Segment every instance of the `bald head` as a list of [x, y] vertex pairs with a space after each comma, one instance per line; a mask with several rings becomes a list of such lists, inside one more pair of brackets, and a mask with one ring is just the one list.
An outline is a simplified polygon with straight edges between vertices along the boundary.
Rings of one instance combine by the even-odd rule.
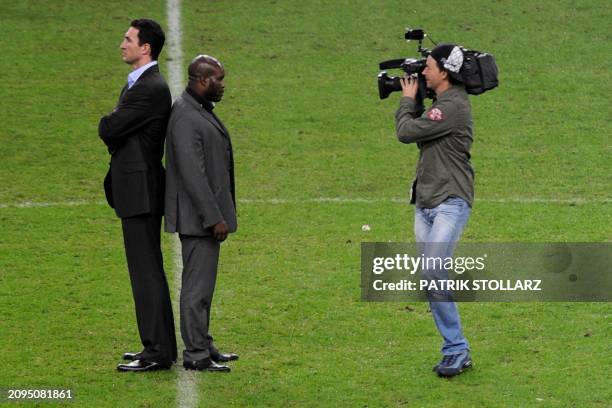
[[223, 95], [225, 86], [224, 81], [225, 73], [224, 68], [220, 61], [211, 56], [205, 55], [198, 55], [193, 59], [188, 68], [188, 72], [189, 78], [188, 87], [207, 100], [212, 102], [216, 102], [220, 101]]
[[198, 80], [202, 80], [208, 78], [212, 75], [219, 70], [223, 71], [224, 70], [223, 66], [219, 60], [214, 57], [207, 55], [200, 54], [193, 59], [188, 68], [189, 83], [192, 84]]

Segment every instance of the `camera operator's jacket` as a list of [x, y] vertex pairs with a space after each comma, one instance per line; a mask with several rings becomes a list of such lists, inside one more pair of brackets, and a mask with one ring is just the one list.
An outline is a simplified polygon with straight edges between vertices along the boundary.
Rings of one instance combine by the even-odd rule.
[[416, 114], [416, 101], [409, 97], [401, 97], [400, 106], [395, 116], [397, 136], [402, 143], [416, 143], [420, 150], [415, 180], [412, 185], [411, 202], [422, 208], [434, 208], [450, 196], [462, 197], [471, 207], [474, 195], [474, 174], [470, 161], [470, 149], [472, 142], [472, 127], [471, 107], [468, 95], [463, 86], [451, 86], [448, 90], [444, 91], [420, 117]]

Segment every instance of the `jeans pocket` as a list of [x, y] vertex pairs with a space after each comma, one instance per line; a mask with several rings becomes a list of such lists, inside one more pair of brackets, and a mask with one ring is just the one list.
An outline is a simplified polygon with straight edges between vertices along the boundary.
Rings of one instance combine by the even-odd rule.
[[444, 215], [453, 217], [457, 217], [457, 219], [465, 218], [469, 217], [471, 210], [468, 204], [464, 199], [457, 197], [448, 198], [436, 208], [435, 215]]

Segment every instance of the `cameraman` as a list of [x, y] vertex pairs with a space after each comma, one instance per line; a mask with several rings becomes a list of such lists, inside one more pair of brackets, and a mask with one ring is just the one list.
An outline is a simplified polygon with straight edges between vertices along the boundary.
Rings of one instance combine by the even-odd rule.
[[[463, 63], [463, 54], [460, 48], [451, 44], [442, 44], [435, 47], [427, 58], [426, 67], [423, 71], [427, 85], [436, 95], [432, 106], [421, 115], [417, 115], [416, 97], [418, 86], [418, 78], [409, 76], [401, 79], [402, 95], [399, 108], [395, 116], [397, 136], [402, 143], [416, 143], [420, 151], [416, 175], [411, 192], [411, 203], [416, 204], [415, 215], [415, 237], [421, 253], [426, 257], [452, 257], [455, 246], [469, 218], [474, 194], [474, 176], [469, 153], [472, 142], [472, 125], [471, 108], [467, 93], [461, 82], [460, 70]], [[472, 365], [468, 342], [463, 334], [456, 304], [451, 301], [436, 301], [442, 299], [450, 300], [448, 292], [430, 291], [428, 297], [431, 311], [439, 332], [443, 338], [442, 359], [434, 368], [438, 375], [448, 377], [457, 375]], [[447, 271], [430, 271], [424, 273], [439, 277], [447, 275]]]

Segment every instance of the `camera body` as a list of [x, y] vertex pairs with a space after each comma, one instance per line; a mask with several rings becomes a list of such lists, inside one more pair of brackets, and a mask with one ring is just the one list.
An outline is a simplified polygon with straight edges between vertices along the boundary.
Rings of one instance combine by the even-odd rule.
[[[425, 67], [426, 62], [425, 58], [420, 59], [410, 58], [402, 60], [391, 60], [380, 63], [380, 69], [390, 69], [399, 68], [409, 75], [417, 76], [419, 84], [419, 93], [424, 90], [423, 98], [429, 93], [431, 92], [426, 89], [425, 77], [421, 74]], [[378, 86], [380, 99], [386, 99], [393, 91], [401, 91], [400, 77], [392, 77], [388, 76], [387, 72], [383, 70], [378, 74]]]
[[[430, 53], [428, 49], [422, 47], [422, 42], [427, 35], [424, 30], [407, 28], [404, 36], [407, 41], [415, 40], [419, 41], [417, 50], [421, 55], [421, 59], [406, 58], [383, 61], [379, 65], [379, 69], [383, 70], [378, 74], [378, 87], [380, 99], [386, 99], [390, 93], [401, 90], [400, 77], [391, 77], [387, 74], [386, 69], [402, 69], [406, 74], [416, 76], [418, 80], [418, 89], [416, 98], [419, 114], [424, 111], [423, 102], [424, 98], [432, 98], [436, 95], [431, 90], [427, 88], [425, 78], [422, 73], [425, 68], [426, 60]], [[468, 94], [478, 95], [498, 86], [498, 69], [493, 55], [460, 47], [463, 53], [464, 59], [460, 73], [463, 84]]]

